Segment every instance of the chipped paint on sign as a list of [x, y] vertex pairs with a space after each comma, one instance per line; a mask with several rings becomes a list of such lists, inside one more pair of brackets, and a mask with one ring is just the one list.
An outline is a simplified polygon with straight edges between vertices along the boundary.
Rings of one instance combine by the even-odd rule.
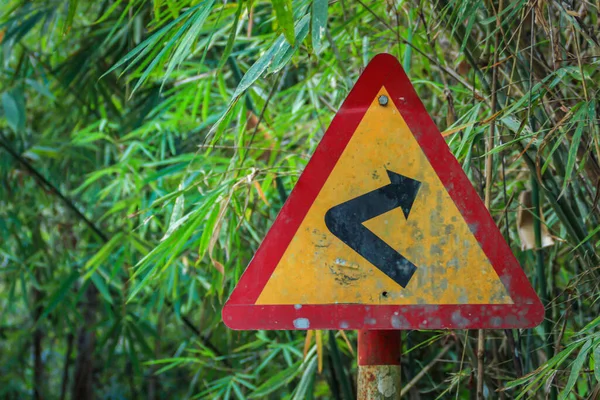
[[294, 327], [298, 329], [308, 329], [310, 326], [310, 321], [306, 318], [297, 318], [299, 319], [295, 319], [293, 322]]
[[[381, 95], [390, 96], [385, 88], [381, 88], [291, 242], [258, 299], [257, 304], [318, 304], [345, 303], [376, 304], [511, 304], [512, 300], [479, 244], [394, 104], [382, 107], [376, 99]], [[401, 209], [397, 208], [364, 223], [365, 227], [415, 265], [417, 269], [405, 289], [330, 232], [326, 225], [324, 216], [332, 207], [390, 183], [386, 169], [419, 181], [421, 185], [407, 219]]]

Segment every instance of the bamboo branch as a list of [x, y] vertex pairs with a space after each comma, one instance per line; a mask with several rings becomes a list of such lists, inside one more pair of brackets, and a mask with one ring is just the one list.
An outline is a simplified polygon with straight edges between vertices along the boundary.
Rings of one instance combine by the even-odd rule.
[[[63, 202], [70, 210], [74, 212], [77, 217], [83, 221], [86, 225], [102, 242], [107, 243], [110, 238], [105, 234], [77, 208], [72, 200], [68, 198], [54, 185], [49, 181], [22, 156], [10, 146], [4, 134], [0, 131], [0, 147], [4, 148], [13, 158], [27, 169], [36, 179], [39, 183], [47, 188]], [[185, 326], [191, 330], [207, 348], [211, 349], [216, 355], [221, 356], [222, 354], [210, 340], [203, 336], [199, 330], [194, 325], [184, 314], [181, 318]], [[229, 367], [231, 366], [227, 360], [222, 359], [223, 364]], [[167, 305], [172, 308], [175, 307], [170, 301], [166, 300]]]
[[[493, 154], [496, 120], [494, 119], [490, 122], [490, 127], [486, 143], [485, 176], [486, 180], [484, 198], [484, 202], [487, 209], [491, 210], [491, 197], [493, 166]], [[503, 8], [503, 0], [500, 1], [496, 15], [496, 23], [494, 60], [492, 68], [492, 77], [491, 110], [493, 116], [497, 110], [497, 87], [498, 83], [497, 75], [499, 51], [498, 52], [499, 42], [499, 38], [501, 23], [499, 16]], [[480, 329], [478, 332], [477, 357], [477, 400], [483, 400], [484, 374], [485, 338], [484, 330]]]
[[410, 390], [417, 384], [420, 379], [426, 375], [429, 371], [437, 362], [441, 360], [444, 355], [449, 351], [453, 344], [447, 344], [437, 355], [434, 359], [429, 362], [426, 366], [419, 371], [412, 380], [411, 380], [402, 388], [400, 396], [402, 397], [409, 393]]
[[109, 238], [97, 227], [77, 208], [73, 202], [69, 199], [54, 185], [50, 182], [38, 171], [23, 157], [14, 150], [8, 143], [8, 141], [4, 133], [0, 132], [0, 146], [6, 150], [10, 155], [30, 172], [37, 180], [39, 182], [60, 199], [69, 209], [75, 213], [77, 217], [83, 221], [94, 234], [104, 242], [108, 242]]
[[[406, 40], [402, 38], [398, 39], [404, 44], [410, 47], [422, 56], [426, 58], [438, 68], [446, 73], [455, 79], [470, 91], [474, 93], [478, 97], [482, 99], [484, 98], [483, 94], [478, 91], [470, 84], [466, 81], [455, 71], [440, 64], [440, 62], [435, 58], [424, 52]], [[394, 28], [389, 25], [385, 20], [378, 15], [370, 8], [364, 3], [360, 0], [357, 1], [371, 14], [389, 30], [395, 34]]]

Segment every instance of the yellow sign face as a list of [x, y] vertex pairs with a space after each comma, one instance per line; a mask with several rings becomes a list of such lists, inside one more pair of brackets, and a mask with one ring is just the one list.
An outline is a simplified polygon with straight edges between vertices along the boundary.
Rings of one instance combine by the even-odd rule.
[[[364, 304], [371, 305], [513, 304], [512, 299], [412, 133], [392, 101], [384, 107], [379, 104], [378, 97], [382, 95], [390, 97], [383, 86], [367, 111], [320, 192], [256, 301], [256, 305], [283, 304]], [[334, 234], [327, 227], [325, 216], [332, 208], [390, 184], [389, 171], [417, 181], [420, 185], [408, 216], [398, 207], [364, 222], [363, 226], [414, 265], [416, 270], [404, 288]]]

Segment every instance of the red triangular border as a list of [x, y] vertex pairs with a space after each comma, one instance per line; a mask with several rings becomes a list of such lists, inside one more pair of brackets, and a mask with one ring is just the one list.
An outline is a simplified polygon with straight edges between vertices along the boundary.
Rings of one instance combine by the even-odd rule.
[[[544, 308], [523, 271], [483, 203], [428, 114], [397, 59], [390, 54], [379, 54], [369, 63], [339, 110], [274, 223], [223, 309], [223, 320], [228, 327], [235, 329], [431, 329], [523, 328], [537, 326], [544, 318]], [[384, 86], [485, 253], [505, 286], [514, 303], [510, 305], [372, 305], [350, 304], [296, 305], [255, 305], [256, 301], [302, 222], [367, 110], [382, 86]]]

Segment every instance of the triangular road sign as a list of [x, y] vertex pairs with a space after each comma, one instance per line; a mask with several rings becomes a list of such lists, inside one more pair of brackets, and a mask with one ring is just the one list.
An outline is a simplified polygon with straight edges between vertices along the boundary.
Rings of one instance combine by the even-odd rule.
[[398, 61], [392, 55], [380, 54], [370, 62], [338, 112], [273, 225], [223, 309], [223, 321], [233, 329], [419, 329], [531, 327], [540, 323], [544, 315], [543, 307], [486, 208], [429, 116]]

